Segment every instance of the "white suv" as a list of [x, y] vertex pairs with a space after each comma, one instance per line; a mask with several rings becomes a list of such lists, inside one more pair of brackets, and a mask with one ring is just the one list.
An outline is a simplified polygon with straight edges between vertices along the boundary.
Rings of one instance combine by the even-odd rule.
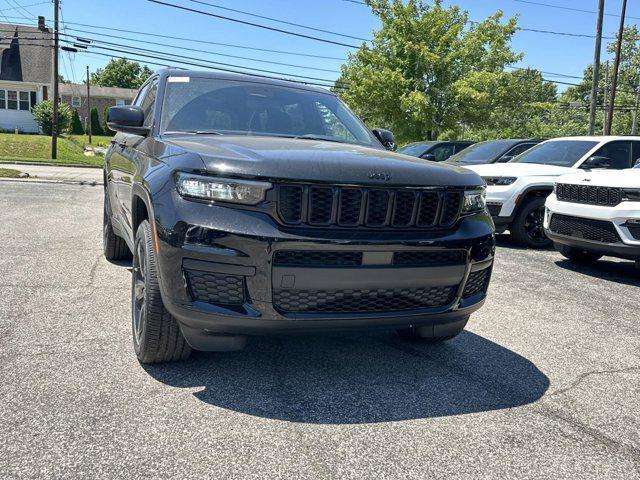
[[547, 198], [544, 224], [547, 235], [554, 243], [555, 248], [567, 258], [576, 262], [592, 262], [605, 255], [640, 261], [640, 163], [636, 168], [618, 171], [586, 171], [560, 177], [554, 189], [554, 193]]
[[510, 162], [498, 164], [480, 165], [466, 167], [481, 175], [487, 184], [486, 196], [488, 209], [492, 216], [498, 233], [508, 230], [518, 243], [533, 248], [545, 248], [552, 245], [544, 230], [544, 206], [546, 198], [552, 191], [554, 183], [559, 176], [569, 173], [575, 173], [580, 169], [609, 169], [614, 170], [629, 169], [640, 156], [640, 137], [592, 136], [558, 138], [545, 141], [516, 157]]

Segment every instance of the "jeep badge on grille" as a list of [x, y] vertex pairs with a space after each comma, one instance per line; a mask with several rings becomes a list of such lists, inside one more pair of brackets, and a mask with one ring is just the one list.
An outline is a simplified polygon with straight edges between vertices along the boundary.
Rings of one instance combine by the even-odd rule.
[[386, 171], [370, 171], [368, 175], [368, 178], [374, 180], [378, 180], [389, 181], [391, 178], [390, 173]]

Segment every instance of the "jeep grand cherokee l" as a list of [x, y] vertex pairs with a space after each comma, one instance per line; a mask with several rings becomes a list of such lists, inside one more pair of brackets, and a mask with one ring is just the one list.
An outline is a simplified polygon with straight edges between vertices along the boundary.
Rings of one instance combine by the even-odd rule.
[[235, 350], [243, 347], [248, 335], [344, 329], [395, 328], [407, 339], [441, 341], [461, 333], [470, 315], [483, 304], [491, 272], [494, 249], [494, 226], [484, 206], [484, 183], [478, 175], [468, 170], [437, 164], [387, 151], [382, 144], [394, 144], [390, 131], [369, 129], [331, 92], [301, 84], [249, 76], [166, 69], [154, 74], [142, 87], [133, 105], [110, 108], [107, 123], [117, 133], [105, 158], [104, 249], [107, 259], [124, 259], [133, 253], [132, 316], [134, 349], [141, 363], [185, 359], [192, 350]]

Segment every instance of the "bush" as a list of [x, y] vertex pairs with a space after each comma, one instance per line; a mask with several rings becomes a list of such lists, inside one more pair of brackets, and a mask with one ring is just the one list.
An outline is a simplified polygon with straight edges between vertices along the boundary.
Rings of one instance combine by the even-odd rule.
[[91, 131], [93, 135], [104, 135], [104, 133], [100, 123], [99, 118], [98, 111], [96, 107], [91, 108], [90, 116], [91, 126]]
[[103, 128], [104, 135], [108, 135], [113, 136], [116, 132], [108, 128], [107, 121], [108, 116], [109, 106], [105, 106], [103, 113], [102, 130]]
[[[52, 135], [53, 100], [45, 100], [35, 105], [32, 109], [32, 113], [35, 121], [45, 135]], [[69, 106], [63, 103], [59, 103], [58, 110], [58, 133], [60, 134], [68, 129], [71, 117], [71, 114]]]
[[71, 122], [69, 130], [71, 134], [84, 135], [84, 129], [81, 122], [77, 109], [72, 109]]

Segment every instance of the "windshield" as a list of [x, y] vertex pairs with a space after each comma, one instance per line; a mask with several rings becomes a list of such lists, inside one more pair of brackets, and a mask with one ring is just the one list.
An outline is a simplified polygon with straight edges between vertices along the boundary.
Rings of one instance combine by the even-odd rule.
[[285, 87], [263, 83], [200, 77], [169, 77], [166, 84], [160, 129], [161, 133], [190, 132], [195, 133], [199, 132], [241, 135], [255, 135], [317, 138], [332, 141], [378, 146], [364, 125], [336, 96], [292, 87]]
[[435, 142], [420, 142], [418, 143], [413, 143], [406, 146], [398, 150], [398, 154], [399, 153], [412, 156], [419, 157], [425, 153], [430, 147], [434, 145]]
[[509, 148], [516, 143], [512, 140], [496, 140], [494, 141], [488, 141], [477, 143], [466, 148], [459, 153], [449, 158], [447, 162], [450, 163], [475, 164], [480, 164], [489, 163], [504, 153]]
[[521, 163], [531, 163], [571, 167], [590, 150], [598, 144], [594, 141], [560, 140], [554, 140], [545, 142], [533, 147], [511, 161]]

